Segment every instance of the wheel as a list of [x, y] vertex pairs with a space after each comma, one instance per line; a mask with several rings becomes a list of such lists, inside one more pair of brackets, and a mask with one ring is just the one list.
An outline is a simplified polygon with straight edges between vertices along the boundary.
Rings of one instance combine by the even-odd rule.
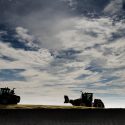
[[100, 103], [98, 103], [97, 106], [99, 108], [103, 108], [102, 104]]
[[101, 108], [105, 108], [104, 103], [99, 99], [95, 99], [94, 102], [93, 107]]
[[16, 102], [19, 103], [20, 102], [20, 98], [19, 95], [16, 99]]

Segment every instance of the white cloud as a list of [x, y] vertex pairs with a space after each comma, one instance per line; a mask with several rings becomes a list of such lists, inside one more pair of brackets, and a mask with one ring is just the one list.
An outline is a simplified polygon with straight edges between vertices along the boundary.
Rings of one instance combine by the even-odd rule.
[[22, 27], [16, 27], [16, 31], [17, 35], [19, 41], [25, 43], [27, 46], [32, 47], [39, 47], [32, 41], [35, 41], [35, 37], [33, 35], [29, 35], [28, 32], [29, 32], [28, 29], [26, 29]]
[[104, 12], [110, 14], [111, 15], [112, 14], [116, 14], [116, 13], [121, 11], [122, 9], [123, 0], [111, 0], [110, 4], [109, 4], [105, 7]]
[[43, 49], [43, 47], [41, 50], [37, 51], [25, 51], [20, 49], [18, 50], [17, 48], [17, 50], [9, 46], [8, 45], [1, 42], [0, 45], [0, 54], [3, 55], [14, 58], [16, 60], [8, 63], [8, 61], [2, 60], [0, 60], [1, 61], [0, 65], [1, 65], [0, 67], [3, 69], [9, 68], [7, 69], [20, 68], [30, 68], [30, 66], [35, 67], [40, 66], [42, 67], [47, 66], [52, 59], [52, 57], [50, 53], [47, 49]]
[[[109, 38], [112, 32], [116, 30], [117, 29], [112, 26], [112, 21], [110, 19], [106, 18], [96, 19], [92, 19], [90, 20], [86, 18], [74, 18], [74, 22], [70, 24], [75, 24], [71, 27], [73, 28], [68, 28], [64, 30], [59, 32], [56, 36], [62, 43], [65, 48], [79, 48], [83, 49], [87, 47], [91, 46], [95, 44], [102, 44], [106, 42], [107, 38]], [[69, 22], [72, 20], [68, 20]]]

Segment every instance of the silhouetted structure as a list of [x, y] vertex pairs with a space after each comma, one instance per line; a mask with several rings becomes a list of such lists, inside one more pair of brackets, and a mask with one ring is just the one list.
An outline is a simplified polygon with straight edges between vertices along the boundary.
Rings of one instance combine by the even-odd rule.
[[15, 95], [14, 89], [16, 88], [13, 88], [12, 90], [7, 87], [4, 88], [0, 88], [0, 104], [16, 104], [20, 102], [20, 96]]
[[74, 106], [82, 106], [93, 107], [104, 108], [105, 107], [103, 101], [102, 103], [101, 99], [94, 99], [94, 103], [93, 100], [93, 93], [83, 93], [82, 91], [81, 98], [76, 99], [72, 100], [70, 100], [66, 94], [64, 97], [65, 100], [64, 103], [70, 103]]

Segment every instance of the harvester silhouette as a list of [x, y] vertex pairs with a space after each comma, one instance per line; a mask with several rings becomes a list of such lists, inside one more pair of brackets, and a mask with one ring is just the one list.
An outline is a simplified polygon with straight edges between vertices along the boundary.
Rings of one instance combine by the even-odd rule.
[[16, 104], [20, 102], [20, 96], [15, 95], [14, 89], [16, 88], [13, 88], [12, 90], [7, 87], [3, 88], [0, 88], [0, 104], [6, 104], [4, 105], [11, 104]]
[[71, 98], [71, 101], [67, 95], [64, 95], [64, 99], [65, 99], [64, 103], [70, 103], [74, 106], [79, 106], [94, 107], [101, 108], [105, 108], [104, 104], [101, 99], [94, 99], [94, 103], [93, 100], [93, 93], [85, 93], [87, 92], [83, 93], [82, 91], [81, 96], [81, 97], [77, 99], [72, 100]]

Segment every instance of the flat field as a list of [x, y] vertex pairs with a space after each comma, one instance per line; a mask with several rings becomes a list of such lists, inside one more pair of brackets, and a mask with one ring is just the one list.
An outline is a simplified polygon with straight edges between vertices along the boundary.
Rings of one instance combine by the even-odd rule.
[[125, 125], [125, 109], [102, 109], [83, 107], [63, 106], [56, 106], [38, 105], [0, 105], [0, 125]]
[[0, 105], [0, 109], [95, 109], [93, 107], [89, 107], [79, 106], [63, 106], [49, 105], [30, 105], [26, 104], [28, 105], [18, 104], [20, 105]]

